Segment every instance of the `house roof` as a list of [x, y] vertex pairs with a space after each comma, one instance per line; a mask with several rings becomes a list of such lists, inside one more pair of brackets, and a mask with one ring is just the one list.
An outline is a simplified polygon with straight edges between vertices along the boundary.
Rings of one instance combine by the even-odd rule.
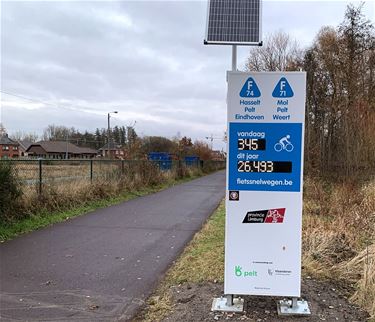
[[78, 147], [82, 152], [79, 153], [86, 154], [97, 154], [97, 150], [92, 149], [87, 147]]
[[31, 141], [27, 140], [22, 140], [18, 141], [18, 142], [23, 149], [26, 150], [27, 150], [32, 143]]
[[95, 154], [98, 152], [97, 151], [89, 148], [83, 147], [79, 147], [69, 142], [61, 141], [41, 141], [39, 142], [33, 143], [28, 147], [27, 151], [28, 153], [32, 146], [39, 146], [48, 153], [67, 153], [65, 152], [76, 154]]
[[0, 136], [0, 144], [5, 145], [3, 144], [15, 145], [19, 145], [18, 142], [14, 141], [9, 138], [7, 134], [4, 134]]

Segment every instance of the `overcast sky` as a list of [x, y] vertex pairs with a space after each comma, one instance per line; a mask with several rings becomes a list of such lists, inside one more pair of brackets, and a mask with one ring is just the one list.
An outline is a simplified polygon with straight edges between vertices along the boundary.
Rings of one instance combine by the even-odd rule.
[[[226, 88], [225, 73], [231, 66], [231, 50], [229, 46], [203, 46], [205, 28], [207, 1], [120, 1], [116, 2], [100, 1], [59, 1], [35, 2], [1, 1], [1, 91], [19, 96], [1, 93], [1, 107], [0, 120], [11, 134], [19, 131], [39, 133], [49, 124], [63, 125], [89, 131], [107, 126], [107, 113], [114, 110], [120, 111], [111, 120], [111, 126], [135, 124], [136, 131], [142, 135], [160, 135], [172, 138], [179, 132], [195, 139], [203, 139], [208, 136], [222, 137], [226, 126]], [[308, 46], [323, 25], [337, 26], [343, 19], [347, 1], [263, 1], [263, 35], [281, 29], [295, 37], [301, 45]], [[365, 1], [365, 13], [370, 20], [375, 21], [375, 1]], [[243, 67], [249, 47], [241, 47], [239, 51], [239, 68]], [[214, 147], [222, 148], [222, 142], [214, 140]]]

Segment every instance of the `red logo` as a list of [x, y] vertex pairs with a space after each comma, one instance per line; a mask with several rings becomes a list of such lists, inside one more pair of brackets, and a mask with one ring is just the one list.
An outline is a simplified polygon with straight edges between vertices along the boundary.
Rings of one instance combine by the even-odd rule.
[[285, 212], [285, 208], [281, 208], [277, 209], [269, 209], [267, 215], [265, 219], [265, 223], [282, 223], [284, 219]]

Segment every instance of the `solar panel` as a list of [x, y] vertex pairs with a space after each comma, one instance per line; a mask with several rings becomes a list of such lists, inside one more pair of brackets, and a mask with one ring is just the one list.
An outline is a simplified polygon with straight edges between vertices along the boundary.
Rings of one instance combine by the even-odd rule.
[[208, 5], [208, 11], [205, 44], [217, 44], [240, 45], [259, 45], [261, 42], [261, 0], [209, 0]]

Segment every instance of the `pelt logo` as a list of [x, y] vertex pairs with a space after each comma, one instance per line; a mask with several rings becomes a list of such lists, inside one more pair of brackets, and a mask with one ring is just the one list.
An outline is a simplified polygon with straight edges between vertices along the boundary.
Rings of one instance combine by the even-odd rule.
[[237, 265], [236, 265], [234, 269], [234, 273], [236, 277], [257, 277], [258, 275], [257, 271], [254, 270], [250, 271], [244, 271], [241, 266]]
[[260, 210], [247, 212], [247, 213], [242, 223], [283, 223], [285, 214], [286, 208], [280, 208], [276, 209]]

